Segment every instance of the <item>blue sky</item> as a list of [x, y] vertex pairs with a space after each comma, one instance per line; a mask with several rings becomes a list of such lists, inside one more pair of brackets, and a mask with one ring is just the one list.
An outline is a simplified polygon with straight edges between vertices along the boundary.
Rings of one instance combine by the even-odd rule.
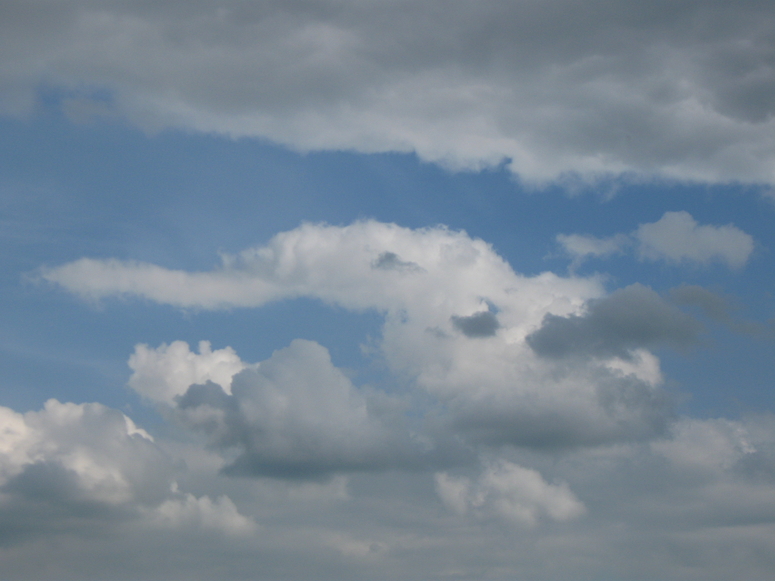
[[767, 579], [773, 574], [775, 467], [775, 308], [772, 71], [771, 7], [751, 3], [733, 13], [705, 4], [545, 3], [317, 3], [94, 4], [75, 0], [62, 3], [11, 2], [3, 19], [8, 48], [0, 69], [0, 370], [0, 555], [11, 579]]

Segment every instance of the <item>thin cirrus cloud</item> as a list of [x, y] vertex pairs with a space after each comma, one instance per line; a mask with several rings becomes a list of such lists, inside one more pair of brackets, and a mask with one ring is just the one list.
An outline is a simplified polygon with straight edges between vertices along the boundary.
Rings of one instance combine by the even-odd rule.
[[620, 234], [607, 238], [597, 238], [593, 236], [576, 234], [558, 235], [556, 239], [566, 254], [573, 258], [573, 267], [590, 258], [604, 258], [617, 254], [623, 254], [632, 247], [640, 260], [663, 261], [674, 264], [693, 264], [705, 266], [714, 263], [720, 263], [732, 269], [740, 269], [745, 265], [753, 252], [755, 245], [753, 238], [732, 224], [722, 225], [700, 225], [687, 211], [665, 212], [658, 222], [642, 224], [629, 235]]
[[4, 40], [0, 68], [4, 111], [23, 115], [34, 107], [41, 86], [62, 98], [62, 109], [75, 120], [116, 114], [150, 131], [169, 128], [266, 138], [295, 149], [416, 152], [420, 158], [458, 169], [473, 169], [505, 163], [528, 183], [578, 176], [591, 181], [602, 175], [634, 174], [710, 182], [775, 183], [775, 150], [772, 143], [774, 74], [771, 68], [773, 15], [767, 2], [748, 2], [735, 6], [700, 1], [632, 3], [560, 0], [546, 2], [452, 1], [364, 3], [353, 0], [313, 2], [166, 2], [158, 8], [139, 1], [95, 4], [84, 0], [51, 3], [16, 0], [4, 3], [0, 32]]

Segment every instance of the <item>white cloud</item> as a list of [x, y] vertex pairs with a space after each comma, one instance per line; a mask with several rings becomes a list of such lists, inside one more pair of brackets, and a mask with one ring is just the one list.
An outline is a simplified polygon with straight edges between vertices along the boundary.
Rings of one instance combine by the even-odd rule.
[[582, 3], [560, 0], [515, 3], [498, 0], [364, 3], [353, 0], [313, 2], [165, 2], [163, 9], [135, 0], [109, 4], [70, 0], [54, 3], [13, 0], [5, 1], [0, 36], [4, 39], [0, 71], [3, 110], [19, 114], [32, 109], [37, 87], [53, 87], [65, 92], [65, 110], [81, 115], [118, 113], [150, 131], [166, 127], [266, 138], [301, 150], [416, 151], [421, 158], [460, 168], [477, 168], [507, 159], [512, 170], [528, 180], [554, 179], [574, 172], [590, 180], [602, 174], [627, 172], [706, 181], [774, 182], [772, 93], [775, 79], [771, 66], [773, 15], [767, 2], [732, 7], [701, 2], [626, 4], [604, 0]]
[[[547, 314], [562, 317], [581, 312], [587, 302], [604, 294], [597, 278], [560, 277], [548, 272], [528, 278], [517, 273], [484, 242], [443, 228], [413, 230], [367, 220], [344, 227], [307, 224], [276, 236], [267, 244], [224, 259], [222, 266], [210, 272], [189, 273], [129, 262], [82, 260], [44, 271], [42, 277], [92, 299], [128, 293], [183, 307], [211, 308], [257, 306], [285, 297], [309, 296], [356, 311], [375, 309], [385, 314], [382, 339], [375, 347], [395, 374], [412, 379], [415, 385], [447, 405], [457, 427], [485, 441], [554, 446], [603, 442], [619, 438], [645, 437], [664, 428], [666, 397], [652, 380], [659, 375], [645, 358], [631, 358], [625, 351], [649, 346], [634, 340], [618, 351], [601, 351], [595, 360], [578, 360], [572, 367], [538, 356], [524, 339], [542, 325]], [[486, 332], [466, 333], [460, 321], [476, 321], [487, 312]], [[164, 364], [189, 369], [188, 347], [179, 346], [181, 352]], [[631, 360], [633, 373], [624, 375], [606, 362], [624, 357]], [[183, 382], [170, 386], [153, 388], [158, 394], [180, 394]], [[655, 300], [649, 295], [633, 301]], [[159, 380], [161, 373], [147, 371]], [[228, 360], [239, 360], [232, 352]]]
[[543, 518], [559, 521], [571, 520], [579, 517], [586, 512], [584, 505], [579, 501], [566, 484], [551, 484], [546, 482], [538, 471], [502, 460], [489, 464], [475, 483], [464, 477], [454, 477], [442, 472], [435, 475], [436, 488], [440, 497], [449, 508], [461, 514], [471, 511], [480, 516], [497, 516], [506, 520], [528, 525], [534, 525]]
[[230, 499], [224, 496], [213, 502], [206, 496], [201, 498], [179, 492], [173, 478], [175, 472], [173, 460], [124, 414], [96, 403], [83, 404], [63, 403], [53, 399], [46, 402], [43, 410], [21, 414], [0, 406], [0, 511], [6, 522], [0, 526], [0, 538], [15, 526], [14, 520], [20, 512], [25, 514], [25, 530], [60, 530], [68, 524], [75, 530], [87, 523], [117, 526], [140, 518], [141, 527], [189, 528], [197, 526], [235, 532], [247, 530], [253, 522], [238, 513]]
[[654, 223], [640, 225], [633, 235], [639, 243], [638, 251], [640, 258], [648, 260], [666, 260], [672, 262], [696, 262], [704, 265], [717, 261], [725, 264], [731, 268], [740, 268], [744, 266], [754, 249], [754, 242], [752, 237], [731, 224], [721, 226], [699, 225], [688, 212], [666, 212], [660, 220]]
[[138, 428], [124, 415], [99, 404], [72, 404], [49, 400], [42, 411], [19, 414], [2, 407], [5, 427], [2, 434], [0, 470], [6, 485], [14, 478], [19, 478], [26, 469], [52, 464], [72, 475], [75, 488], [67, 493], [105, 503], [118, 504], [144, 498], [162, 498], [168, 486], [169, 464], [147, 434]]
[[230, 347], [213, 351], [208, 341], [199, 342], [199, 354], [190, 351], [189, 345], [182, 341], [175, 341], [169, 345], [163, 344], [155, 349], [143, 344], [135, 345], [135, 351], [129, 358], [128, 365], [134, 371], [127, 384], [135, 391], [153, 401], [172, 403], [175, 397], [183, 395], [190, 385], [211, 381], [221, 386], [226, 393], [231, 394], [231, 380], [234, 375], [247, 367]]
[[620, 234], [607, 238], [598, 238], [588, 235], [557, 235], [557, 241], [567, 255], [573, 258], [571, 271], [588, 257], [603, 258], [622, 252], [629, 247], [634, 247], [640, 259], [653, 261], [664, 260], [675, 264], [692, 263], [707, 265], [713, 262], [720, 262], [731, 268], [740, 268], [745, 265], [754, 249], [754, 241], [752, 237], [733, 225], [700, 225], [687, 211], [665, 212], [658, 222], [642, 224], [629, 235]]

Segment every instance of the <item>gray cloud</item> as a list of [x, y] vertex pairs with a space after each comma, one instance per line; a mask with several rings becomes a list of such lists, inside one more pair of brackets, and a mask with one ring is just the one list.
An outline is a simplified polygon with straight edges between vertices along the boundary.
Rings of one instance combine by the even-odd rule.
[[559, 235], [555, 238], [566, 254], [573, 258], [572, 270], [589, 257], [601, 258], [623, 253], [629, 247], [634, 247], [640, 259], [655, 261], [660, 260], [675, 264], [688, 263], [704, 265], [719, 262], [731, 268], [740, 268], [744, 266], [753, 252], [755, 245], [753, 238], [732, 224], [722, 225], [699, 225], [687, 211], [667, 212], [657, 222], [640, 224], [630, 235], [620, 234], [607, 238], [599, 238], [587, 235]]
[[730, 320], [730, 314], [733, 310], [733, 306], [728, 299], [713, 292], [703, 287], [695, 285], [682, 285], [679, 287], [675, 288], [670, 291], [670, 298], [677, 304], [687, 306], [696, 306], [700, 308], [704, 314], [715, 321], [726, 322]]
[[588, 312], [583, 315], [572, 315], [565, 317], [549, 314], [545, 316], [541, 327], [527, 337], [527, 342], [535, 352], [544, 357], [560, 358], [576, 355], [627, 358], [629, 349], [646, 348], [667, 344], [676, 347], [687, 347], [695, 343], [702, 327], [694, 318], [666, 302], [654, 291], [640, 284], [635, 284], [616, 291], [606, 298], [589, 302]]
[[186, 425], [207, 435], [213, 447], [224, 450], [236, 449], [239, 455], [224, 471], [229, 475], [266, 476], [285, 478], [321, 478], [339, 472], [378, 471], [394, 468], [413, 470], [460, 461], [436, 448], [427, 437], [414, 441], [409, 435], [408, 426], [398, 404], [383, 397], [380, 401], [373, 401], [357, 390], [343, 373], [332, 365], [328, 351], [317, 343], [296, 339], [289, 347], [276, 352], [256, 369], [246, 369], [233, 377], [231, 396], [213, 382], [192, 386], [177, 401], [177, 417]]
[[298, 149], [344, 149], [360, 151], [415, 151], [422, 158], [457, 168], [478, 168], [508, 160], [511, 170], [529, 180], [563, 179], [574, 172], [587, 179], [625, 172], [707, 181], [774, 182], [772, 141], [775, 43], [772, 36], [775, 18], [768, 2], [749, 2], [733, 5], [700, 1], [632, 3], [565, 0], [514, 3], [504, 0], [364, 3], [353, 0], [313, 2], [172, 1], [156, 7], [137, 0], [118, 2], [8, 0], [2, 6], [0, 78], [3, 111], [20, 114], [33, 109], [38, 87], [52, 87], [64, 95], [63, 107], [78, 119], [94, 114], [118, 113], [150, 131], [170, 127], [267, 138]]
[[422, 269], [415, 263], [401, 260], [399, 256], [393, 252], [386, 251], [381, 253], [373, 263], [374, 268], [386, 270], [413, 271], [421, 271]]
[[500, 326], [495, 314], [489, 311], [483, 311], [469, 316], [452, 316], [451, 320], [454, 326], [464, 334], [469, 337], [475, 338], [480, 337], [489, 337], [494, 335]]
[[720, 295], [700, 286], [694, 285], [682, 285], [670, 291], [670, 297], [677, 305], [698, 307], [704, 315], [712, 320], [725, 325], [731, 330], [738, 333], [764, 339], [775, 339], [775, 320], [765, 324], [756, 321], [746, 320], [735, 316], [735, 312], [740, 309], [731, 298]]
[[[568, 403], [551, 406], [541, 405], [526, 405], [520, 401], [484, 400], [453, 408], [455, 429], [475, 443], [498, 447], [504, 444], [537, 450], [566, 450], [626, 441], [648, 440], [664, 433], [674, 419], [674, 401], [666, 392], [631, 375], [623, 376], [603, 367], [576, 365], [566, 368], [559, 366], [552, 371], [564, 381], [593, 385], [593, 393], [582, 402], [567, 394]], [[520, 378], [514, 377], [514, 382], [519, 384]]]

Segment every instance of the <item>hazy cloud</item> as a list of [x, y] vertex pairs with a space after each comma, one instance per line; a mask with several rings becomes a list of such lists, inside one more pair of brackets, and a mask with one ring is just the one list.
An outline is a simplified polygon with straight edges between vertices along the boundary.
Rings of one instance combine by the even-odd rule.
[[609, 238], [598, 238], [588, 235], [582, 235], [574, 234], [568, 235], [560, 234], [555, 238], [566, 254], [570, 256], [574, 259], [574, 263], [578, 264], [588, 257], [603, 258], [616, 254], [623, 254], [627, 246], [631, 244], [629, 237], [625, 235], [619, 234]]

